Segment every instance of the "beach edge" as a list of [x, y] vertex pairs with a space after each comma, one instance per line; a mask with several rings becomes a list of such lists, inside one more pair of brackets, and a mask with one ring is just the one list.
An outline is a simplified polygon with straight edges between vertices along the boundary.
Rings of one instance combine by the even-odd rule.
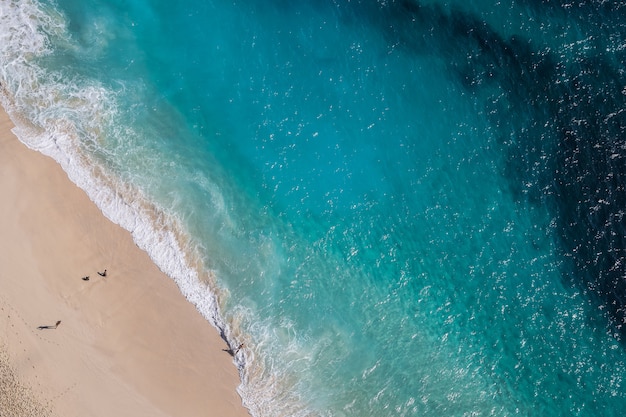
[[[0, 244], [0, 320], [5, 336], [2, 346], [16, 377], [37, 403], [51, 410], [51, 415], [68, 416], [88, 415], [93, 416], [129, 415], [138, 416], [195, 416], [210, 413], [222, 416], [250, 416], [237, 392], [240, 379], [235, 365], [216, 329], [186, 300], [172, 279], [159, 270], [146, 253], [136, 246], [129, 232], [108, 220], [84, 192], [71, 181], [56, 161], [27, 147], [11, 131], [14, 126], [4, 109], [0, 108], [0, 189], [6, 203], [0, 206], [0, 221], [3, 234]], [[106, 276], [99, 275], [106, 268]]]

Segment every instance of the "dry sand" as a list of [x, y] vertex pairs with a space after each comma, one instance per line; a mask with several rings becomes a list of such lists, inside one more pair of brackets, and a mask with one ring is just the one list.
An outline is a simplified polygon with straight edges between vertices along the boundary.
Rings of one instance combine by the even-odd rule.
[[[249, 416], [236, 391], [239, 379], [231, 357], [224, 350], [226, 345], [217, 332], [183, 297], [174, 283], [155, 266], [144, 252], [137, 248], [128, 232], [107, 220], [85, 194], [72, 183], [54, 160], [27, 148], [10, 131], [12, 124], [4, 111], [0, 111], [0, 324], [0, 416], [7, 417], [31, 415], [68, 417], [167, 416]], [[54, 325], [59, 319], [62, 323], [55, 329], [38, 330], [38, 326]], [[105, 267], [108, 271], [105, 278], [98, 275]]]

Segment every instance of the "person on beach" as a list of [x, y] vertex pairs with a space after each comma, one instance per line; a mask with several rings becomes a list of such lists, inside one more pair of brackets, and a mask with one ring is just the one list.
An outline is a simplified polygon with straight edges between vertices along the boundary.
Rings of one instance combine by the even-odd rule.
[[60, 320], [56, 322], [55, 325], [39, 326], [38, 327], [39, 330], [46, 329], [56, 329], [61, 322]]
[[234, 356], [243, 348], [244, 344], [242, 342], [237, 348], [236, 350], [232, 348], [226, 349], [222, 349], [222, 351], [224, 351], [228, 353], [232, 356]]
[[89, 276], [85, 276], [81, 278], [83, 281], [89, 281], [90, 277], [89, 279]]
[[107, 271], [105, 268], [103, 272], [97, 272], [100, 276], [105, 277], [106, 277]]

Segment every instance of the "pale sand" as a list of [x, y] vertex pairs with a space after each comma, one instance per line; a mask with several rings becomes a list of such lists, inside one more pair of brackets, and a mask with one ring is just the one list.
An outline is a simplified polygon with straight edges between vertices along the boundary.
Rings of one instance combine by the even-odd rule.
[[[85, 194], [72, 183], [54, 160], [27, 148], [10, 131], [12, 124], [4, 111], [0, 110], [0, 278], [0, 404], [2, 417], [23, 416], [24, 410], [39, 410], [37, 414], [67, 417], [168, 416], [249, 416], [236, 391], [239, 379], [232, 357], [222, 350], [228, 347], [215, 330], [179, 292], [175, 284], [156, 267], [145, 253], [136, 247], [129, 233], [107, 220]], [[54, 325], [57, 320], [63, 321], [56, 329], [37, 330], [40, 325]], [[95, 272], [109, 270], [105, 279]], [[91, 276], [89, 281], [80, 280], [85, 275]]]

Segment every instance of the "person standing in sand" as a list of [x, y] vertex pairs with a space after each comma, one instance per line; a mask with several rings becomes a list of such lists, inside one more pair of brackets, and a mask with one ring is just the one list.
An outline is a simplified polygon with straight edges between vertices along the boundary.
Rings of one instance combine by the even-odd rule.
[[100, 276], [105, 277], [106, 277], [107, 271], [105, 268], [103, 272], [97, 272]]
[[46, 329], [56, 329], [59, 325], [61, 322], [60, 320], [56, 322], [55, 325], [39, 326], [38, 327], [39, 330]]

